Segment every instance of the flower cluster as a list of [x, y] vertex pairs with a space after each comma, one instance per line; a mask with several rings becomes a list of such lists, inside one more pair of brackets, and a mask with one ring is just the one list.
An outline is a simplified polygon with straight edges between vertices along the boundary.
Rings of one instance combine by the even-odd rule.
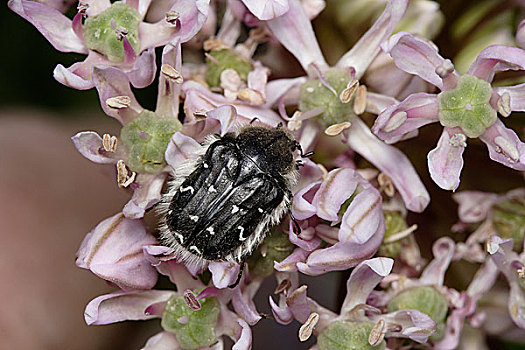
[[[525, 20], [515, 27], [510, 44], [480, 34], [465, 49], [478, 50], [467, 71], [456, 69], [452, 60], [442, 57], [431, 39], [438, 35], [445, 21], [437, 3], [429, 0], [356, 0], [351, 2], [325, 2], [324, 0], [79, 0], [72, 19], [69, 2], [9, 0], [9, 8], [35, 26], [59, 52], [75, 52], [88, 56], [67, 68], [60, 64], [54, 69], [55, 80], [76, 90], [97, 89], [102, 110], [121, 124], [120, 135], [101, 134], [84, 130], [71, 138], [76, 148], [86, 159], [115, 169], [116, 185], [133, 193], [122, 211], [102, 221], [85, 238], [77, 253], [76, 266], [89, 270], [117, 289], [109, 294], [96, 297], [86, 305], [85, 319], [89, 325], [158, 318], [163, 331], [149, 339], [142, 349], [223, 349], [224, 336], [234, 341], [233, 349], [251, 349], [252, 327], [263, 318], [253, 300], [265, 279], [273, 275], [276, 287], [274, 296], [267, 296], [272, 313], [268, 317], [283, 325], [296, 321], [301, 324], [298, 341], [312, 341], [313, 349], [452, 349], [471, 346], [473, 333], [479, 340], [484, 333], [504, 337], [513, 329], [525, 329], [525, 188], [516, 188], [504, 194], [462, 190], [455, 194], [446, 193], [459, 203], [459, 220], [448, 232], [440, 232], [438, 240], [409, 222], [421, 222], [432, 198], [408, 156], [392, 144], [417, 137], [419, 128], [436, 121], [444, 128], [435, 149], [428, 151], [428, 173], [440, 189], [456, 191], [463, 166], [464, 148], [480, 139], [488, 148], [491, 159], [514, 170], [525, 172], [525, 145], [517, 135], [523, 131], [505, 126], [506, 118], [525, 110], [525, 83], [519, 73], [525, 71]], [[158, 238], [158, 227], [163, 224], [154, 214], [169, 185], [188, 175], [179, 170], [203, 156], [203, 145], [250, 124], [287, 129], [297, 140], [301, 155], [314, 150], [315, 156], [298, 162], [298, 180], [289, 189], [294, 197], [282, 222], [271, 228], [246, 261], [182, 260], [175, 249]], [[351, 271], [338, 313], [327, 309], [309, 296], [301, 275], [321, 276], [331, 271]], [[343, 33], [356, 37], [347, 52], [338, 47], [324, 56], [311, 20], [331, 15]], [[445, 275], [451, 262], [479, 264], [479, 271], [469, 281], [447, 285]], [[143, 109], [132, 90], [158, 84], [155, 110]], [[487, 308], [486, 293], [503, 293], [509, 313], [492, 313]], [[487, 25], [458, 22], [458, 37]], [[505, 330], [494, 326], [498, 317], [510, 319]], [[433, 258], [425, 259], [419, 246], [432, 247]], [[461, 51], [457, 58], [463, 67], [471, 52]], [[510, 287], [495, 283], [501, 273]], [[159, 277], [171, 288], [157, 289]], [[161, 224], [145, 225], [145, 217]], [[513, 340], [525, 341], [523, 334]]]

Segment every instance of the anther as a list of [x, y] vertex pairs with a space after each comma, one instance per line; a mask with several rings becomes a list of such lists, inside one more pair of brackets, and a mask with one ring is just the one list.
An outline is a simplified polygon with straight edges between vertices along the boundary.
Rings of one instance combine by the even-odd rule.
[[191, 310], [196, 311], [201, 309], [201, 305], [194, 294], [191, 290], [188, 289], [184, 291], [183, 296], [185, 302]]
[[385, 336], [386, 332], [386, 324], [384, 320], [380, 319], [374, 326], [371, 331], [369, 335], [368, 341], [370, 345], [374, 347], [375, 346], [379, 345], [383, 340]]
[[367, 89], [365, 85], [362, 85], [357, 88], [355, 99], [354, 98], [353, 110], [356, 115], [358, 115], [362, 114], [366, 110], [367, 100]]
[[207, 117], [207, 111], [203, 109], [202, 109], [195, 111], [193, 114], [197, 121], [206, 119]]
[[306, 322], [300, 327], [299, 332], [299, 339], [302, 343], [303, 342], [309, 339], [312, 334], [313, 331], [318, 322], [320, 317], [318, 313], [312, 312], [309, 316]]
[[115, 96], [117, 97], [112, 97], [105, 100], [106, 104], [109, 108], [118, 109], [128, 108], [130, 106], [131, 102], [131, 98], [128, 96]]
[[519, 278], [524, 279], [525, 279], [525, 266], [523, 266], [519, 269], [517, 269], [517, 273]]
[[115, 31], [117, 40], [122, 41], [124, 36], [125, 36], [129, 33], [128, 32], [127, 28], [120, 26], [115, 29]]
[[395, 189], [391, 179], [385, 174], [381, 172], [378, 176], [378, 182], [380, 186], [380, 191], [384, 191], [385, 194], [389, 197], [393, 197], [395, 193]]
[[450, 59], [445, 59], [440, 66], [436, 67], [435, 72], [439, 77], [443, 79], [447, 77], [448, 75], [454, 71], [454, 66], [451, 61]]
[[[216, 51], [226, 49], [230, 49], [230, 47], [225, 43], [221, 40], [213, 37], [203, 42], [203, 49], [206, 51]], [[216, 58], [212, 57], [213, 58], [207, 57], [213, 60]]]
[[87, 11], [89, 7], [89, 4], [85, 3], [81, 1], [80, 0], [77, 6], [77, 11], [82, 14], [83, 17], [86, 17], [87, 15]]
[[500, 114], [504, 117], [508, 117], [511, 113], [512, 112], [510, 102], [510, 95], [507, 91], [501, 95], [500, 99], [498, 99], [497, 104], [497, 109]]
[[467, 142], [466, 144], [467, 136], [462, 133], [457, 133], [452, 136], [449, 141], [449, 144], [454, 147], [463, 147], [463, 148], [467, 147]]
[[116, 165], [117, 169], [117, 182], [119, 187], [127, 187], [132, 183], [133, 183], [136, 177], [136, 173], [134, 172], [133, 171], [131, 176], [128, 176], [128, 170], [123, 160], [119, 160]]
[[161, 72], [163, 76], [172, 81], [178, 84], [182, 84], [183, 82], [183, 78], [181, 74], [175, 68], [168, 64], [163, 64], [161, 67]]
[[279, 294], [284, 292], [285, 295], [291, 286], [291, 283], [289, 279], [284, 279], [284, 280], [280, 282], [276, 289], [274, 290], [274, 294]]
[[103, 146], [105, 151], [110, 152], [115, 152], [117, 147], [117, 141], [118, 143], [117, 137], [109, 135], [110, 134], [104, 134], [103, 137]]
[[[340, 93], [339, 98], [342, 103], [348, 103], [358, 88], [359, 84], [358, 80], [354, 80], [351, 84], [349, 82], [349, 85]], [[310, 87], [312, 90], [314, 89]], [[312, 91], [307, 91], [310, 92]]]
[[302, 125], [302, 121], [300, 120], [299, 119], [302, 114], [303, 113], [299, 111], [295, 111], [293, 115], [286, 126], [292, 131], [299, 130]]
[[165, 18], [168, 23], [172, 25], [176, 25], [180, 17], [180, 15], [178, 12], [174, 11], [170, 11], [166, 13]]
[[334, 136], [338, 135], [346, 129], [348, 129], [351, 125], [351, 123], [349, 122], [342, 122], [344, 123], [334, 124], [325, 129], [324, 133], [329, 136]]
[[408, 119], [407, 114], [405, 111], [401, 111], [396, 113], [390, 118], [386, 124], [382, 129], [386, 132], [391, 132], [397, 129], [398, 128]]
[[519, 159], [519, 152], [517, 148], [510, 142], [508, 140], [501, 136], [497, 136], [494, 140], [495, 145], [497, 146], [496, 151], [496, 152], [501, 153], [508, 157], [508, 158], [514, 162], [518, 161]]

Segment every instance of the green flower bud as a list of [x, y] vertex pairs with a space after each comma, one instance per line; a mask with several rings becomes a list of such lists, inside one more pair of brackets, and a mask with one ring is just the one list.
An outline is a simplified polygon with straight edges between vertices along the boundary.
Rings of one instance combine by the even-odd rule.
[[129, 153], [127, 164], [130, 169], [138, 173], [156, 173], [161, 171], [166, 164], [164, 157], [165, 152], [171, 137], [174, 133], [182, 128], [181, 124], [177, 119], [168, 117], [159, 117], [153, 112], [144, 110], [131, 122], [124, 126], [121, 131], [121, 140], [128, 149]]
[[493, 206], [492, 215], [492, 221], [495, 229], [501, 238], [513, 238], [513, 247], [515, 251], [520, 251], [523, 243], [525, 232], [525, 198], [514, 198], [498, 203]]
[[330, 324], [318, 337], [318, 345], [321, 350], [381, 350], [386, 348], [386, 343], [383, 339], [377, 346], [371, 346], [368, 341], [370, 333], [374, 326], [374, 323], [370, 322], [355, 322], [337, 321]]
[[135, 52], [138, 53], [140, 48], [140, 43], [138, 33], [138, 28], [141, 21], [141, 17], [138, 11], [125, 3], [119, 1], [114, 3], [107, 9], [101, 13], [95, 16], [87, 18], [85, 22], [85, 30], [84, 37], [86, 46], [90, 49], [106, 56], [111, 62], [122, 62], [124, 59], [124, 50], [122, 41], [117, 38], [117, 29], [120, 27], [127, 31], [126, 37]]
[[497, 112], [490, 104], [490, 99], [492, 95], [492, 86], [486, 81], [470, 75], [463, 75], [458, 81], [456, 88], [441, 92], [438, 96], [439, 119], [441, 124], [448, 127], [460, 127], [465, 134], [471, 138], [479, 137], [485, 130], [496, 122], [497, 118]]
[[407, 229], [407, 225], [405, 220], [401, 213], [396, 211], [384, 211], [385, 223], [385, 234], [381, 245], [378, 251], [378, 255], [387, 257], [396, 258], [400, 252], [402, 248], [402, 239], [388, 243], [383, 242], [395, 234]]
[[168, 302], [162, 317], [161, 324], [164, 330], [175, 334], [178, 342], [182, 349], [191, 350], [209, 346], [215, 343], [217, 339], [215, 332], [220, 312], [220, 307], [219, 303], [215, 298], [211, 297], [200, 300], [201, 309], [196, 311], [191, 310], [185, 302], [183, 296], [173, 296]]
[[248, 260], [248, 264], [250, 268], [250, 271], [262, 277], [269, 277], [274, 271], [274, 262], [280, 262], [293, 252], [293, 246], [290, 242], [287, 235], [283, 234], [278, 228], [273, 228], [270, 235], [266, 238]]
[[222, 49], [220, 50], [213, 50], [208, 53], [212, 58], [207, 57], [206, 60], [207, 66], [206, 77], [205, 77], [207, 84], [211, 87], [220, 87], [220, 77], [222, 72], [227, 69], [232, 69], [236, 71], [241, 79], [246, 82], [248, 74], [252, 69], [252, 64], [232, 50], [226, 49]]
[[448, 310], [448, 302], [444, 295], [435, 288], [431, 286], [423, 286], [419, 287], [408, 289], [394, 296], [388, 303], [388, 312], [392, 312], [404, 309], [414, 309], [426, 314], [433, 319], [436, 324], [438, 324], [444, 321]]
[[302, 112], [306, 112], [318, 107], [324, 108], [324, 112], [317, 117], [318, 120], [324, 128], [334, 124], [338, 124], [350, 120], [355, 114], [352, 109], [353, 103], [353, 98], [347, 103], [341, 102], [340, 97], [341, 92], [346, 88], [350, 78], [349, 73], [344, 70], [336, 68], [332, 68], [324, 71], [324, 76], [329, 85], [336, 91], [336, 94], [321, 83], [320, 79], [313, 79], [309, 80], [302, 85], [300, 89], [300, 95], [299, 108]]

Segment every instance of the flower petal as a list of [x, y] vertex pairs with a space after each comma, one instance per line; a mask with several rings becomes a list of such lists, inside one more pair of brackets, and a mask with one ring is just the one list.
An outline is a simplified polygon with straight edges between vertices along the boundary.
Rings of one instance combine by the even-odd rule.
[[[437, 48], [425, 39], [416, 37], [411, 34], [404, 32], [399, 32], [391, 37], [387, 42], [383, 43], [382, 48], [385, 52], [390, 53], [397, 67], [408, 73], [417, 75], [426, 81], [434, 85], [443, 90], [443, 80], [436, 72], [436, 68], [443, 65], [445, 59], [439, 55]], [[459, 76], [455, 70], [448, 75], [456, 81]]]
[[[92, 77], [98, 92], [101, 105], [102, 108], [106, 114], [115, 118], [124, 125], [133, 120], [136, 115], [142, 111], [142, 108], [139, 104], [130, 88], [128, 77], [121, 70], [112, 67], [104, 68], [98, 68], [94, 67]], [[129, 107], [119, 108], [110, 108], [106, 102], [109, 98], [118, 97], [120, 96], [125, 96], [129, 97], [130, 101]]]
[[210, 262], [208, 268], [212, 275], [213, 285], [220, 289], [226, 288], [231, 285], [236, 281], [239, 274], [240, 265], [235, 263], [227, 262]]
[[180, 348], [176, 338], [175, 334], [169, 332], [163, 331], [155, 335], [148, 339], [145, 345], [141, 350], [179, 350]]
[[486, 47], [478, 56], [475, 62], [471, 66], [467, 74], [473, 75], [481, 79], [484, 79], [491, 82], [496, 72], [510, 70], [525, 70], [525, 51], [519, 48], [500, 45], [491, 45], [493, 46]]
[[489, 155], [491, 159], [513, 169], [522, 171], [525, 170], [525, 144], [521, 141], [513, 130], [506, 128], [504, 124], [499, 119], [480, 136], [480, 138], [487, 146], [489, 150]]
[[206, 115], [207, 117], [215, 119], [219, 121], [221, 128], [220, 132], [222, 137], [232, 128], [236, 121], [237, 117], [237, 111], [235, 107], [231, 105], [224, 105], [207, 112]]
[[252, 334], [250, 326], [242, 319], [238, 318], [240, 319], [237, 319], [238, 324], [241, 326], [241, 332], [232, 348], [232, 350], [250, 350], [252, 345]]
[[96, 163], [101, 164], [116, 164], [117, 160], [121, 158], [115, 157], [115, 153], [105, 151], [103, 147], [103, 140], [96, 132], [90, 131], [85, 132], [80, 132], [75, 135], [71, 138], [75, 146], [80, 153], [86, 158]]
[[76, 265], [82, 268], [89, 269], [98, 276], [115, 284], [121, 288], [148, 289], [152, 288], [157, 280], [157, 274], [155, 270], [147, 260], [143, 253], [143, 246], [156, 243], [155, 237], [147, 233], [142, 221], [125, 218], [121, 212], [112, 217], [104, 220], [95, 227], [91, 232], [87, 234], [77, 253]]
[[[179, 109], [179, 102], [181, 87], [181, 85], [165, 77], [164, 74], [159, 74], [159, 84], [157, 100], [157, 104], [155, 112], [160, 116], [165, 116], [178, 117]], [[181, 73], [182, 67], [181, 43], [177, 42], [171, 45], [167, 45], [163, 48], [162, 57], [162, 65], [167, 64], [174, 68], [177, 72]]]
[[476, 223], [484, 220], [487, 216], [489, 210], [499, 196], [493, 193], [488, 193], [476, 191], [462, 191], [458, 193], [455, 193], [452, 197], [458, 204], [458, 216], [461, 221], [467, 223]]
[[408, 209], [415, 212], [422, 212], [428, 204], [430, 200], [429, 195], [419, 177], [407, 157], [400, 151], [392, 146], [385, 144], [372, 134], [364, 122], [357, 118], [352, 122], [352, 126], [347, 131], [347, 143], [353, 150], [360, 154], [384, 173], [390, 178], [402, 197]]
[[298, 247], [290, 255], [280, 262], [274, 262], [274, 266], [275, 270], [283, 272], [293, 272], [298, 270], [296, 266], [298, 262], [305, 262], [310, 252], [299, 247]]
[[308, 275], [315, 276], [323, 274], [330, 271], [339, 271], [348, 269], [357, 265], [361, 262], [372, 257], [379, 247], [382, 241], [383, 234], [374, 234], [370, 240], [363, 244], [358, 244], [354, 242], [350, 242], [344, 243], [340, 242], [330, 247], [313, 251], [309, 256], [306, 263], [297, 262], [297, 266], [300, 271]]
[[62, 52], [73, 52], [87, 54], [88, 50], [84, 44], [77, 36], [74, 32], [72, 26], [72, 21], [59, 11], [51, 7], [35, 1], [19, 0], [10, 0], [8, 3], [9, 8], [18, 14], [32, 24], [52, 44], [54, 48]]
[[243, 293], [241, 293], [241, 289], [239, 286], [233, 290], [232, 297], [232, 304], [235, 311], [238, 314], [251, 325], [254, 325], [262, 318], [256, 309], [253, 300]]
[[436, 330], [436, 325], [432, 318], [422, 312], [415, 310], [400, 310], [398, 311], [374, 317], [373, 319], [384, 319], [387, 323], [392, 324], [400, 325], [402, 329], [398, 332], [388, 332], [386, 336], [391, 337], [408, 338], [420, 343], [426, 343], [428, 339]]
[[161, 198], [161, 193], [166, 177], [166, 173], [152, 174], [143, 173], [137, 175], [135, 182], [139, 187], [134, 190], [133, 195], [129, 202], [123, 207], [123, 213], [127, 218], [134, 219], [139, 219], [143, 217], [146, 210], [150, 208], [155, 204], [159, 202]]
[[455, 243], [448, 237], [442, 237], [433, 244], [433, 252], [434, 258], [427, 266], [422, 273], [420, 279], [419, 278], [420, 283], [427, 285], [443, 285], [445, 274], [452, 259], [454, 253]]
[[286, 325], [292, 322], [293, 320], [293, 315], [288, 307], [286, 305], [283, 309], [275, 303], [270, 294], [269, 299], [269, 301], [272, 312], [273, 315], [276, 321], [281, 324]]
[[272, 109], [254, 106], [236, 101], [233, 102], [229, 101], [222, 95], [213, 93], [208, 89], [202, 85], [194, 81], [188, 81], [183, 84], [182, 89], [185, 92], [186, 96], [184, 107], [188, 122], [191, 122], [195, 120], [194, 113], [203, 111], [207, 112], [215, 108], [225, 105], [233, 105], [236, 109], [241, 122], [250, 122], [256, 115], [260, 122], [269, 125], [274, 126], [283, 121]]
[[459, 137], [465, 142], [466, 138], [457, 128], [452, 129], [452, 128], [445, 127], [439, 140], [437, 147], [429, 152], [427, 157], [429, 170], [431, 177], [438, 186], [446, 190], [456, 190], [460, 182], [460, 176], [463, 165], [463, 159], [462, 157], [466, 144], [454, 142], [455, 139]]
[[371, 186], [361, 191], [352, 201], [343, 216], [338, 236], [340, 242], [354, 242], [359, 244], [363, 244], [369, 240], [372, 235], [384, 236], [384, 218], [382, 208], [382, 200], [381, 195], [378, 190]]
[[437, 94], [417, 93], [409, 96], [403, 101], [397, 105], [393, 105], [385, 109], [377, 118], [371, 130], [381, 139], [391, 143], [409, 133], [414, 131], [427, 124], [438, 121], [438, 113]]
[[276, 79], [271, 81], [267, 83], [266, 88], [266, 102], [264, 106], [270, 108], [274, 106], [282, 96], [286, 94], [292, 87], [300, 85], [307, 81], [306, 75], [301, 77], [285, 79]]
[[516, 36], [516, 41], [517, 45], [521, 47], [521, 48], [525, 48], [525, 20], [522, 20], [519, 24], [517, 29]]
[[369, 295], [381, 281], [385, 277], [391, 272], [394, 263], [393, 259], [380, 257], [363, 261], [356, 267], [355, 267], [346, 283], [347, 293], [342, 305], [340, 314], [344, 315], [351, 311], [357, 304], [365, 304]]
[[384, 11], [374, 24], [346, 54], [344, 54], [335, 66], [340, 68], [353, 67], [356, 71], [356, 79], [361, 78], [368, 67], [380, 51], [380, 44], [388, 38], [393, 32], [395, 28], [403, 16], [408, 6], [408, 0], [389, 0]]
[[345, 201], [353, 195], [359, 182], [359, 177], [353, 169], [344, 169], [341, 168], [330, 171], [313, 198], [312, 205], [316, 207], [318, 216], [323, 219], [334, 222], [339, 220], [338, 214], [341, 206]]
[[289, 9], [288, 0], [242, 0], [245, 6], [260, 20], [268, 20], [276, 18], [286, 13]]
[[154, 81], [156, 72], [156, 67], [155, 50], [151, 48], [143, 52], [142, 52], [136, 61], [132, 69], [127, 73], [129, 80], [134, 87], [139, 88], [144, 88], [150, 85]]
[[293, 54], [300, 63], [305, 71], [308, 71], [310, 64], [314, 63], [321, 68], [327, 68], [328, 65], [324, 59], [310, 21], [305, 12], [299, 0], [288, 0], [289, 4], [289, 9], [285, 14], [281, 16], [266, 22], [273, 34], [285, 48]]
[[192, 138], [183, 134], [179, 132], [175, 132], [171, 138], [165, 153], [165, 158], [168, 165], [175, 169], [188, 159], [193, 158], [198, 154], [202, 147], [199, 143]]
[[132, 291], [128, 292], [120, 291], [114, 292], [110, 294], [100, 296], [90, 301], [86, 307], [84, 314], [85, 320], [88, 325], [103, 325], [128, 320], [144, 320], [154, 318], [159, 316], [145, 314], [145, 310], [151, 305], [168, 300], [175, 293], [172, 291], [150, 290], [148, 291]]

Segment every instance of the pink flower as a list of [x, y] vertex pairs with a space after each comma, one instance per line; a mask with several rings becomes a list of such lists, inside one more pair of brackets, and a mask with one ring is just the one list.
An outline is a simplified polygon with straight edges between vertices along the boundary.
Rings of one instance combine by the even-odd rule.
[[436, 47], [427, 41], [402, 32], [394, 35], [382, 48], [392, 56], [397, 66], [404, 71], [418, 76], [439, 88], [442, 92], [438, 94], [419, 93], [408, 96], [405, 100], [386, 109], [376, 119], [373, 130], [380, 138], [388, 142], [394, 142], [408, 134], [412, 133], [420, 127], [433, 122], [440, 122], [444, 127], [438, 146], [428, 154], [428, 166], [432, 178], [442, 189], [455, 190], [459, 185], [463, 161], [462, 155], [467, 143], [467, 138], [479, 138], [487, 145], [491, 159], [517, 170], [525, 170], [525, 144], [521, 142], [515, 132], [505, 127], [501, 120], [497, 118], [497, 112], [506, 117], [513, 111], [525, 111], [525, 101], [522, 97], [525, 84], [506, 87], [492, 87], [490, 84], [496, 72], [510, 70], [525, 70], [525, 51], [518, 48], [495, 45], [484, 49], [465, 75], [459, 76], [450, 60], [446, 60], [439, 55]]
[[8, 4], [10, 8], [35, 26], [58, 51], [65, 52], [74, 52], [88, 55], [86, 59], [67, 68], [59, 64], [54, 71], [54, 77], [64, 85], [77, 89], [83, 90], [92, 88], [95, 84], [92, 80], [92, 68], [97, 67], [120, 67], [135, 87], [140, 88], [148, 86], [155, 77], [156, 69], [154, 48], [175, 40], [186, 42], [195, 35], [206, 20], [209, 0], [175, 0], [165, 18], [155, 23], [144, 22], [144, 18], [152, 2], [143, 0], [126, 2], [118, 1], [112, 4], [109, 0], [90, 0], [80, 1], [77, 14], [72, 21], [53, 7], [35, 1], [23, 0], [10, 0]]

